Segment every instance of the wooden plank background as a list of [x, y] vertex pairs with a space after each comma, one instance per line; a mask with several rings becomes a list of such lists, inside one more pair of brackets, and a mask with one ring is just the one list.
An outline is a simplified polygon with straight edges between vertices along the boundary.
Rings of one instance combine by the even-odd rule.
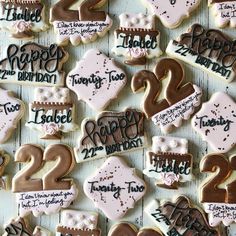
[[[80, 59], [87, 49], [95, 47], [110, 56], [115, 57], [128, 74], [128, 82], [126, 87], [121, 93], [118, 99], [112, 102], [107, 110], [113, 110], [122, 111], [128, 106], [139, 108], [144, 93], [137, 94], [133, 94], [130, 88], [130, 83], [132, 75], [137, 71], [146, 68], [152, 70], [156, 63], [157, 59], [155, 59], [144, 67], [137, 67], [133, 68], [123, 65], [123, 57], [118, 58], [110, 52], [114, 44], [114, 36], [113, 32], [119, 25], [119, 21], [118, 17], [122, 12], [147, 13], [151, 13], [145, 7], [140, 0], [108, 0], [108, 3], [103, 7], [114, 21], [113, 27], [105, 37], [87, 45], [81, 45], [74, 47], [70, 45], [66, 47], [70, 54], [69, 60], [65, 66], [66, 73], [75, 67], [76, 61]], [[187, 138], [189, 141], [189, 152], [193, 154], [194, 160], [194, 171], [195, 179], [191, 182], [186, 184], [177, 191], [158, 188], [154, 187], [154, 180], [144, 177], [148, 188], [148, 192], [144, 198], [137, 203], [134, 209], [130, 210], [123, 220], [133, 223], [138, 227], [147, 226], [153, 226], [143, 211], [145, 205], [149, 203], [151, 199], [156, 198], [161, 200], [166, 199], [179, 194], [184, 194], [190, 197], [196, 205], [198, 202], [198, 189], [199, 185], [206, 175], [199, 173], [199, 162], [203, 156], [211, 151], [208, 146], [191, 128], [190, 121], [184, 122], [183, 126], [173, 131], [170, 135], [174, 136]], [[33, 98], [33, 91], [32, 87], [13, 85], [1, 85], [2, 88], [14, 91], [16, 95], [24, 101], [27, 107], [27, 111], [11, 139], [5, 144], [0, 147], [8, 152], [12, 157], [11, 161], [6, 170], [11, 177], [21, 168], [21, 164], [14, 164], [13, 157], [15, 152], [20, 145], [28, 143], [40, 144], [44, 147], [52, 143], [57, 143], [54, 141], [39, 140], [40, 133], [24, 126], [28, 119], [28, 104]], [[184, 64], [186, 75], [186, 81], [194, 82], [202, 88], [204, 93], [203, 101], [207, 101], [214, 92], [219, 91], [227, 92], [236, 99], [236, 83], [227, 84], [220, 80], [188, 65]], [[170, 39], [176, 39], [181, 33], [186, 32], [187, 28], [194, 23], [200, 23], [206, 27], [215, 27], [213, 15], [209, 11], [207, 5], [207, 1], [203, 0], [200, 6], [179, 28], [172, 30], [166, 29], [158, 20], [157, 27], [161, 33], [161, 49], [164, 51]], [[82, 186], [85, 178], [103, 163], [104, 159], [78, 164], [71, 174], [79, 187], [79, 197], [71, 207], [72, 209], [85, 210], [98, 210], [94, 208], [92, 201], [85, 197]], [[3, 234], [3, 225], [18, 214], [17, 207], [13, 194], [9, 191], [0, 191], [0, 234]], [[38, 218], [28, 217], [29, 221], [32, 226], [40, 225], [55, 233], [55, 228], [60, 220], [60, 213], [49, 216], [44, 215]], [[141, 177], [145, 162], [145, 150], [136, 151], [122, 154], [129, 165], [136, 168]], [[89, 108], [85, 103], [78, 101], [74, 95], [74, 100], [76, 104], [76, 121], [79, 125], [84, 117], [95, 117], [96, 113]], [[55, 35], [51, 26], [49, 31], [41, 33], [35, 38], [35, 42], [45, 45], [48, 45], [55, 42]], [[8, 33], [0, 32], [0, 56], [5, 50], [9, 43], [24, 43], [10, 38]], [[70, 145], [74, 147], [80, 134], [80, 130], [65, 135], [60, 142]], [[100, 211], [99, 225], [102, 230], [102, 236], [106, 236], [111, 225], [115, 223], [105, 218]], [[161, 135], [160, 129], [155, 127], [150, 121], [146, 123], [146, 132], [150, 143], [153, 135]], [[236, 236], [236, 228], [233, 224], [231, 227], [221, 227], [223, 235]], [[236, 34], [235, 29], [224, 29], [223, 31], [235, 38]], [[53, 0], [47, 2], [47, 12], [49, 11], [50, 5], [57, 2]]]

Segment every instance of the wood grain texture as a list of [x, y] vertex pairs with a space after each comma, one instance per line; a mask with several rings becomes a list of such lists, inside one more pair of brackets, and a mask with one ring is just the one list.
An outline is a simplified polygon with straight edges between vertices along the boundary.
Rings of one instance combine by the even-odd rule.
[[[130, 87], [131, 76], [137, 71], [146, 68], [152, 70], [156, 63], [157, 59], [155, 59], [144, 67], [137, 67], [133, 68], [123, 65], [124, 58], [112, 55], [111, 51], [114, 41], [113, 31], [119, 26], [119, 21], [118, 17], [122, 12], [146, 13], [150, 13], [141, 2], [141, 0], [109, 0], [104, 8], [109, 14], [114, 21], [113, 27], [105, 37], [87, 45], [81, 45], [74, 47], [70, 45], [65, 48], [69, 51], [70, 56], [69, 60], [66, 64], [66, 73], [75, 67], [76, 61], [80, 59], [87, 49], [94, 47], [115, 58], [126, 71], [128, 76], [128, 82], [126, 87], [121, 93], [118, 99], [113, 102], [107, 109], [120, 111], [124, 110], [127, 106], [131, 106], [135, 108], [139, 108], [144, 93], [137, 94], [133, 94]], [[199, 199], [198, 194], [199, 185], [206, 175], [199, 173], [199, 162], [203, 156], [212, 151], [208, 147], [208, 146], [191, 128], [190, 121], [186, 121], [180, 128], [174, 130], [170, 135], [174, 136], [187, 138], [189, 141], [189, 152], [193, 154], [194, 160], [194, 171], [195, 179], [181, 187], [178, 191], [161, 189], [154, 186], [154, 180], [144, 177], [148, 187], [148, 192], [143, 200], [139, 201], [136, 205], [134, 209], [130, 210], [122, 221], [127, 221], [133, 223], [138, 227], [147, 226], [154, 226], [148, 219], [143, 210], [145, 205], [149, 203], [151, 199], [156, 198], [160, 200], [169, 199], [179, 194], [183, 194], [188, 196], [197, 204]], [[47, 141], [39, 139], [40, 133], [24, 126], [28, 119], [28, 104], [33, 98], [33, 91], [32, 87], [13, 85], [1, 85], [2, 88], [14, 91], [16, 95], [25, 102], [27, 109], [26, 113], [20, 124], [11, 139], [5, 144], [0, 146], [12, 155], [12, 159], [5, 172], [12, 177], [22, 166], [13, 162], [13, 156], [18, 147], [23, 144], [32, 143], [39, 144], [44, 147], [56, 141]], [[189, 65], [183, 64], [186, 72], [186, 81], [194, 82], [202, 88], [204, 93], [203, 101], [207, 101], [214, 92], [219, 91], [226, 92], [236, 99], [236, 82], [228, 84], [193, 67]], [[173, 30], [165, 29], [158, 20], [157, 27], [161, 33], [161, 49], [164, 51], [170, 39], [178, 37], [181, 33], [186, 32], [189, 26], [196, 22], [208, 27], [215, 28], [214, 19], [207, 6], [207, 1], [203, 0], [199, 8], [178, 28]], [[104, 162], [104, 158], [100, 160], [78, 164], [71, 174], [75, 180], [79, 187], [79, 197], [71, 207], [72, 209], [85, 210], [93, 210], [98, 211], [94, 207], [92, 202], [84, 195], [82, 186], [85, 178], [98, 168]], [[3, 226], [10, 218], [18, 216], [17, 206], [15, 202], [14, 195], [9, 191], [0, 191], [0, 234], [3, 234]], [[136, 168], [141, 177], [145, 162], [145, 150], [131, 152], [122, 154], [129, 165]], [[28, 217], [32, 226], [40, 225], [55, 233], [55, 228], [60, 219], [60, 213], [49, 216], [44, 215], [38, 218]], [[74, 101], [76, 104], [76, 121], [79, 125], [85, 117], [95, 117], [96, 113], [89, 108], [86, 104], [80, 101], [74, 96]], [[49, 31], [41, 33], [35, 38], [35, 42], [45, 45], [48, 45], [55, 42], [55, 35], [51, 26]], [[10, 38], [8, 33], [0, 32], [0, 56], [5, 50], [7, 45], [16, 41]], [[61, 142], [70, 145], [74, 147], [80, 134], [80, 130], [65, 135]], [[101, 212], [99, 220], [99, 225], [103, 231], [102, 236], [106, 236], [113, 222], [105, 218]], [[150, 121], [146, 123], [146, 132], [151, 143], [151, 136], [157, 135], [161, 135], [160, 129], [155, 127]], [[236, 226], [232, 225], [231, 227], [226, 228], [221, 228], [223, 235], [236, 236]], [[235, 28], [222, 30], [235, 38], [236, 34]], [[52, 0], [47, 2], [47, 11], [56, 0]], [[23, 44], [22, 40], [16, 43]]]

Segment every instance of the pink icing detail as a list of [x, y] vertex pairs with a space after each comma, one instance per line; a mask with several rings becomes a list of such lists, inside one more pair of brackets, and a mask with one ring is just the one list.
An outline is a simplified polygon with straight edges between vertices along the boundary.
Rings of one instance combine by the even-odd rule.
[[147, 49], [137, 48], [129, 48], [128, 51], [130, 57], [134, 58], [138, 58], [145, 57], [147, 54]]
[[60, 130], [60, 126], [58, 124], [54, 123], [50, 123], [48, 124], [46, 123], [42, 125], [42, 127], [46, 134], [50, 135], [54, 135], [55, 134]]
[[175, 174], [176, 173], [161, 173], [164, 184], [168, 186], [172, 186], [174, 183], [175, 182], [179, 182], [179, 180], [180, 176]]
[[15, 21], [12, 25], [18, 34], [19, 33], [25, 32], [30, 30], [32, 26], [32, 23], [31, 22], [27, 22], [23, 20], [18, 20], [20, 21]]

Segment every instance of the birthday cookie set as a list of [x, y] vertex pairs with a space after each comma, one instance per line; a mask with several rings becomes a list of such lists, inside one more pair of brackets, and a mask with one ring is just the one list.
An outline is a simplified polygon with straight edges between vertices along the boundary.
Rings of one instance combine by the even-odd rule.
[[[158, 26], [158, 21], [165, 27], [171, 29], [179, 27], [201, 4], [201, 0], [141, 0], [150, 11], [145, 13], [119, 12], [119, 26], [114, 29], [114, 42], [111, 51], [105, 53], [100, 46], [91, 44], [99, 37], [103, 37], [111, 29], [115, 15], [110, 13], [110, 5], [104, 10], [107, 0], [56, 0], [49, 3], [42, 0], [0, 0], [0, 30], [9, 32], [14, 41], [1, 48], [0, 61], [0, 84], [22, 85], [18, 91], [22, 91], [23, 100], [27, 100], [26, 86], [34, 86], [27, 106], [10, 91], [0, 88], [0, 143], [12, 144], [17, 147], [11, 151], [7, 145], [0, 149], [0, 196], [10, 190], [14, 194], [17, 206], [17, 216], [7, 220], [0, 231], [5, 236], [50, 236], [54, 233], [59, 236], [222, 236], [220, 225], [229, 226], [236, 222], [236, 188], [235, 177], [236, 163], [235, 154], [227, 154], [236, 146], [236, 106], [234, 98], [227, 94], [229, 87], [223, 92], [218, 90], [205, 102], [205, 88], [199, 85], [196, 77], [185, 72], [185, 62], [212, 75], [210, 79], [221, 78], [217, 83], [231, 83], [236, 77], [236, 41], [218, 29], [207, 29], [204, 25], [193, 24], [186, 33], [184, 29], [179, 38], [170, 40], [164, 51], [161, 41], [164, 33]], [[236, 1], [209, 0], [208, 5], [217, 27], [236, 27]], [[183, 128], [187, 123], [191, 124], [193, 132], [205, 142], [207, 155], [201, 158], [199, 167], [197, 153], [192, 150], [194, 139], [166, 135]], [[52, 229], [43, 228], [40, 223], [32, 228], [27, 218], [58, 214], [59, 223]], [[51, 24], [55, 35], [47, 46], [34, 42], [23, 42], [19, 40], [28, 40], [49, 29], [47, 21]], [[198, 185], [193, 181], [199, 177], [199, 172], [209, 175], [198, 187], [200, 192], [198, 204], [187, 195], [187, 188]], [[24, 134], [23, 124], [29, 134], [35, 132], [38, 142], [24, 143], [21, 138]], [[152, 70], [141, 68], [133, 69], [131, 76], [124, 67], [143, 66], [153, 61], [155, 66]], [[79, 54], [83, 48], [82, 43], [92, 45], [83, 55]], [[118, 64], [114, 56], [124, 56], [123, 65]], [[129, 103], [128, 96], [133, 96], [139, 107]], [[142, 206], [144, 210], [141, 217], [137, 218], [135, 213]], [[169, 199], [161, 199], [161, 192], [165, 192]], [[139, 92], [145, 92], [144, 97], [140, 99]], [[132, 151], [136, 159], [129, 160]], [[123, 100], [127, 106], [121, 107]], [[11, 140], [11, 135], [15, 130], [15, 135]], [[164, 52], [169, 56], [161, 57]], [[11, 169], [17, 170], [13, 175]]]

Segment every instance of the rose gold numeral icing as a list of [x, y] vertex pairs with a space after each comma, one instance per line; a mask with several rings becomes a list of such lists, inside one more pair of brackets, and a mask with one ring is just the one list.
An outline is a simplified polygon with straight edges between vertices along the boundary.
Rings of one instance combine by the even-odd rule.
[[146, 63], [146, 58], [159, 57], [162, 53], [160, 49], [160, 35], [159, 31], [155, 30], [155, 23], [154, 16], [150, 15], [150, 16], [145, 15], [141, 13], [139, 14], [133, 14], [123, 13], [120, 17], [120, 28], [115, 31], [115, 47], [113, 48], [113, 52], [118, 55], [124, 55], [127, 59], [124, 63], [131, 65], [142, 65]]
[[213, 173], [211, 177], [206, 179], [202, 185], [200, 194], [201, 201], [204, 206], [205, 212], [208, 213], [210, 225], [215, 226], [219, 225], [222, 222], [226, 226], [236, 222], [235, 216], [236, 214], [236, 177], [235, 173], [236, 167], [236, 156], [234, 155], [229, 158], [229, 160], [222, 154], [209, 154], [201, 161], [200, 168], [201, 172]]
[[4, 90], [0, 88], [0, 143], [3, 143], [7, 141], [10, 137], [12, 133], [16, 128], [18, 123], [23, 116], [25, 111], [25, 107], [23, 102], [21, 100], [17, 99], [13, 96], [12, 92], [5, 90]]
[[76, 159], [78, 163], [81, 162], [97, 159], [106, 156], [110, 156], [115, 154], [142, 148], [147, 145], [146, 138], [144, 132], [144, 114], [134, 109], [127, 109], [123, 112], [109, 112], [109, 111], [100, 113], [95, 120], [87, 119], [83, 120], [81, 127], [82, 133], [81, 137], [79, 138], [78, 147], [75, 148]]
[[33, 42], [29, 42], [24, 44], [20, 46], [15, 44], [10, 44], [6, 51], [6, 55], [0, 62], [0, 83], [11, 83], [24, 85], [45, 86], [64, 86], [64, 81], [65, 74], [62, 69], [63, 65], [67, 60], [69, 55], [63, 48], [55, 44], [51, 44], [50, 46], [46, 47]]
[[[185, 78], [184, 71], [182, 67], [179, 62], [173, 59], [168, 58], [164, 58], [159, 61], [154, 69], [154, 73], [150, 71], [146, 70], [139, 71], [133, 76], [131, 84], [132, 91], [136, 93], [142, 90], [146, 89], [146, 93], [144, 99], [143, 105], [143, 109], [145, 113], [147, 118], [151, 118], [155, 125], [159, 125], [163, 133], [167, 133], [172, 130], [173, 126], [178, 127], [182, 124], [182, 120], [188, 120], [194, 112], [195, 108], [199, 106], [201, 101], [202, 92], [200, 88], [194, 84], [190, 83], [182, 84], [182, 83]], [[169, 78], [169, 82], [166, 88], [162, 88], [162, 80], [166, 79]], [[165, 98], [158, 101], [161, 91], [164, 90]]]
[[10, 156], [2, 150], [0, 150], [0, 191], [1, 189], [5, 190], [9, 188], [9, 180], [8, 176], [3, 176], [5, 169], [10, 160]]
[[[112, 21], [108, 14], [103, 11], [96, 11], [95, 9], [103, 6], [106, 2], [106, 0], [81, 0], [83, 1], [75, 0], [60, 0], [51, 8], [50, 21], [52, 25], [53, 23], [54, 30], [57, 36], [57, 42], [60, 44], [68, 44], [69, 40], [75, 46], [81, 43], [79, 42], [87, 43], [91, 42], [97, 39], [98, 36], [102, 38], [111, 27], [113, 22]], [[73, 9], [74, 6], [78, 5], [77, 2], [80, 2], [78, 9]]]
[[123, 70], [116, 66], [113, 59], [106, 56], [102, 53], [95, 49], [90, 49], [92, 50], [87, 51], [81, 61], [77, 62], [76, 67], [68, 74], [66, 83], [69, 88], [77, 94], [79, 100], [84, 100], [92, 109], [97, 110], [102, 110], [106, 108], [112, 99], [116, 99], [118, 94], [125, 85], [127, 80], [126, 76]]
[[208, 0], [208, 3], [211, 8], [215, 18], [215, 22], [218, 27], [222, 28], [227, 26], [228, 25], [231, 27], [236, 27], [236, 1], [234, 0]]
[[163, 204], [159, 204], [156, 200], [152, 200], [145, 209], [145, 211], [148, 216], [158, 228], [162, 231], [164, 235], [184, 235], [188, 236], [197, 235], [220, 236], [220, 232], [216, 229], [212, 228], [208, 223], [207, 219], [204, 212], [200, 209], [192, 205], [187, 197], [183, 196], [179, 196], [174, 202], [170, 201], [163, 202]]
[[61, 236], [71, 235], [88, 236], [101, 236], [101, 230], [97, 227], [98, 221], [98, 214], [94, 212], [90, 212], [71, 210], [63, 210], [61, 213], [61, 222], [59, 226], [57, 226], [56, 233], [56, 235]]
[[46, 87], [35, 88], [34, 96], [35, 95], [33, 103], [30, 103], [29, 108], [30, 113], [29, 116], [29, 120], [26, 125], [30, 127], [38, 130], [44, 133], [43, 139], [61, 139], [61, 131], [65, 132], [69, 132], [74, 130], [78, 127], [74, 122], [74, 106], [71, 99], [70, 92], [68, 88], [64, 88], [52, 87], [54, 88]]
[[9, 236], [13, 235], [18, 236], [49, 236], [53, 235], [47, 230], [39, 226], [35, 227], [34, 231], [31, 230], [31, 229], [26, 222], [24, 218], [20, 218], [19, 216], [19, 218], [11, 220], [8, 225], [7, 223], [4, 228], [5, 234], [4, 232], [3, 236]]
[[225, 153], [235, 146], [236, 140], [236, 136], [235, 132], [236, 128], [236, 104], [230, 96], [222, 92], [218, 92], [213, 95], [209, 101], [203, 104], [201, 110], [193, 117], [192, 121], [192, 125], [195, 130], [202, 136], [203, 140], [208, 142], [213, 151], [218, 152]]
[[47, 31], [48, 27], [45, 21], [45, 15], [44, 10], [45, 8], [41, 0], [31, 0], [27, 1], [23, 0], [0, 0], [0, 28], [4, 30], [11, 31], [12, 37], [20, 39], [29, 39], [34, 38], [33, 32]]
[[153, 137], [153, 146], [152, 151], [146, 153], [146, 169], [142, 172], [146, 175], [151, 178], [155, 178], [157, 181], [157, 186], [173, 189], [179, 188], [178, 187], [179, 182], [186, 182], [192, 180], [192, 155], [188, 153], [188, 141], [185, 139], [170, 137], [160, 137], [156, 136], [158, 137]]
[[162, 24], [169, 28], [174, 28], [178, 27], [185, 18], [188, 18], [190, 13], [197, 8], [198, 5], [200, 4], [201, 0], [142, 0], [143, 2], [149, 6], [154, 14], [161, 20]]
[[84, 183], [84, 191], [86, 196], [90, 198], [98, 209], [102, 210], [106, 217], [112, 220], [117, 220], [122, 218], [130, 208], [133, 208], [135, 203], [144, 196], [146, 191], [146, 187], [144, 181], [137, 176], [135, 172], [135, 169], [128, 167], [126, 163], [120, 158], [115, 156], [113, 156], [108, 159], [105, 162], [96, 172], [95, 174], [87, 178]]
[[[44, 151], [38, 146], [31, 144], [27, 144], [20, 147], [15, 154], [15, 162], [29, 163], [19, 172], [15, 175], [12, 181], [12, 188], [14, 193], [16, 193], [16, 200], [19, 205], [19, 215], [23, 217], [31, 213], [36, 217], [44, 213], [47, 214], [57, 213], [61, 208], [65, 208], [69, 206], [72, 201], [76, 199], [78, 192], [72, 179], [64, 179], [65, 176], [72, 171], [75, 163], [72, 151], [68, 146], [60, 144], [49, 145]], [[51, 164], [51, 169], [42, 175], [45, 163]], [[31, 177], [41, 171], [42, 178]]]

